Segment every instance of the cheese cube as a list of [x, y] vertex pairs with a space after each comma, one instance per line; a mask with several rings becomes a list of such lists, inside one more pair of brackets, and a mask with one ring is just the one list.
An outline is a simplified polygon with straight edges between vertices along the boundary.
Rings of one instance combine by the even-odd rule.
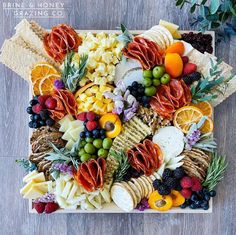
[[88, 96], [92, 96], [93, 94], [90, 89], [87, 89], [85, 92], [86, 95]]
[[98, 109], [99, 110], [103, 108], [103, 102], [102, 102], [99, 100], [97, 100], [93, 105], [94, 110], [95, 109]]
[[45, 177], [43, 172], [39, 173], [27, 179], [26, 182], [28, 182], [32, 180], [34, 180], [36, 182], [44, 182], [45, 181]]
[[93, 95], [92, 97], [88, 97], [86, 101], [86, 103], [93, 103], [97, 100], [96, 99]]
[[99, 89], [99, 87], [97, 86], [92, 86], [90, 89], [91, 92], [93, 93], [97, 93]]
[[112, 111], [114, 107], [114, 103], [109, 103], [107, 106], [107, 112], [112, 112]]
[[80, 133], [85, 129], [83, 128], [85, 127], [81, 126], [76, 128], [72, 130], [71, 130], [70, 134], [72, 138], [75, 142], [79, 139]]
[[76, 128], [80, 126], [83, 126], [83, 122], [79, 120], [73, 120], [75, 121], [71, 121], [69, 125], [69, 128], [72, 129]]
[[111, 99], [107, 98], [102, 101], [106, 104], [108, 104], [112, 102], [112, 100]]
[[105, 92], [113, 90], [109, 87], [105, 85], [101, 85], [100, 88], [100, 92], [104, 93], [102, 92]]
[[103, 99], [103, 94], [101, 92], [97, 92], [96, 95], [96, 97], [95, 102], [97, 98], [99, 100], [102, 101]]
[[79, 95], [79, 99], [82, 101], [86, 101], [87, 97], [87, 95], [83, 93]]

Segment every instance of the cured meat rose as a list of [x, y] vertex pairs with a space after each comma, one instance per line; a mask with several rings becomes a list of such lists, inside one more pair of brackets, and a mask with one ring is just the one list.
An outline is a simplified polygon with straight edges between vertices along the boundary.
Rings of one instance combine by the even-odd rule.
[[143, 69], [148, 70], [152, 69], [154, 66], [163, 64], [164, 59], [163, 54], [164, 56], [164, 52], [156, 43], [142, 37], [136, 36], [133, 41], [129, 43], [127, 47], [123, 49], [123, 53], [126, 57], [137, 60], [142, 64]]
[[73, 28], [68, 25], [64, 24], [60, 24], [59, 26], [53, 27], [51, 32], [45, 35], [44, 40], [44, 47], [50, 57], [51, 57], [56, 61], [61, 63], [64, 59], [66, 54], [71, 51], [77, 51], [80, 44], [81, 45], [82, 44], [82, 40], [78, 35]]
[[74, 116], [77, 114], [77, 103], [73, 94], [68, 90], [58, 89], [59, 90], [54, 90], [50, 97], [54, 98], [56, 101], [56, 107], [52, 110], [53, 109], [49, 109], [51, 118], [57, 121], [63, 118], [66, 114], [70, 114]]
[[104, 183], [104, 176], [106, 169], [106, 160], [103, 158], [99, 158], [96, 160], [93, 159], [87, 162], [82, 163], [78, 169], [77, 172], [75, 172], [74, 176], [77, 181], [79, 185], [83, 186], [85, 190], [86, 190], [89, 192], [93, 191], [99, 188], [102, 188]]
[[191, 93], [189, 88], [182, 80], [172, 79], [171, 79], [170, 83], [166, 85], [161, 85], [158, 89], [156, 95], [151, 98], [150, 104], [152, 108], [155, 112], [161, 116], [170, 120], [173, 119], [173, 115], [177, 109], [178, 109], [191, 103]]
[[138, 172], [142, 172], [147, 176], [151, 175], [154, 171], [158, 169], [162, 163], [163, 158], [161, 150], [158, 145], [154, 144], [151, 140], [145, 139], [141, 145], [141, 143], [137, 144], [134, 148], [127, 151], [127, 156], [132, 167], [138, 171]]

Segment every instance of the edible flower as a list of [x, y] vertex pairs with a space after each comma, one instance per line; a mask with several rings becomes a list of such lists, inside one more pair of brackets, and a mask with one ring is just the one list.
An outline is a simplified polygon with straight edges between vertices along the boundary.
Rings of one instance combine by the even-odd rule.
[[41, 197], [33, 202], [38, 203], [40, 203], [38, 202], [45, 203], [54, 202], [55, 200], [56, 199], [54, 194], [50, 193], [47, 193], [45, 194]]
[[150, 206], [149, 206], [147, 198], [143, 198], [137, 206], [136, 209], [140, 211], [143, 211], [150, 208]]
[[52, 169], [61, 172], [59, 173], [68, 174], [71, 176], [73, 176], [73, 168], [70, 164], [70, 166], [68, 165], [64, 162], [62, 163], [57, 163], [53, 164]]
[[54, 87], [57, 89], [63, 89], [65, 86], [62, 80], [57, 79], [57, 80], [54, 81]]

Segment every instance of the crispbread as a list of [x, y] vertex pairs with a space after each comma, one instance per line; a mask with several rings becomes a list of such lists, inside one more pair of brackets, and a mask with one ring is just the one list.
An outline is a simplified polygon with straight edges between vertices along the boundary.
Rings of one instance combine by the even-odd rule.
[[135, 208], [134, 201], [130, 193], [123, 185], [115, 183], [112, 187], [111, 190], [111, 195], [112, 199], [117, 206], [123, 210], [127, 212], [131, 211]]
[[142, 199], [143, 192], [142, 188], [135, 178], [131, 178], [130, 181], [131, 182], [134, 184], [139, 191], [141, 199]]
[[11, 40], [5, 40], [5, 41], [1, 49], [0, 60], [0, 61], [11, 69], [24, 79], [29, 82], [29, 78], [31, 69], [33, 65], [39, 62], [45, 61], [44, 57], [40, 55], [35, 53], [29, 49], [21, 46]]
[[140, 177], [136, 179], [138, 180], [138, 181], [143, 188], [144, 191], [143, 198], [146, 197], [147, 197], [148, 193], [149, 193], [148, 188], [146, 185], [145, 181]]
[[127, 182], [130, 187], [131, 187], [135, 194], [137, 198], [137, 202], [139, 203], [140, 202], [142, 198], [141, 197], [140, 191], [139, 190], [136, 186], [132, 181], [129, 181]]
[[124, 187], [129, 191], [134, 201], [134, 209], [136, 207], [139, 202], [134, 190], [131, 188], [129, 184], [123, 181], [123, 182], [120, 183], [124, 186], [122, 187]]
[[148, 194], [146, 196], [148, 199], [153, 190], [152, 189], [152, 185], [148, 180], [146, 176], [141, 176], [142, 180], [143, 179], [148, 190]]

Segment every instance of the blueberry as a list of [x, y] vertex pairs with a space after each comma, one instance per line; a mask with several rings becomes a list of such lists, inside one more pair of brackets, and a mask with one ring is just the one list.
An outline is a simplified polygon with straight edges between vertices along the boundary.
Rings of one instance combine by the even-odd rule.
[[198, 198], [196, 194], [194, 194], [191, 196], [191, 200], [195, 202], [196, 201], [198, 201]]
[[207, 194], [211, 197], [215, 197], [216, 195], [216, 191], [215, 190], [212, 190]]
[[39, 123], [37, 122], [33, 122], [33, 128], [38, 128], [39, 127]]
[[85, 136], [89, 138], [93, 136], [92, 133], [93, 132], [87, 131], [85, 132]]
[[140, 96], [136, 97], [136, 98], [138, 102], [142, 102], [142, 96]]
[[100, 135], [105, 135], [106, 133], [107, 132], [103, 129], [100, 130]]
[[106, 137], [106, 135], [101, 135], [101, 139], [105, 139]]
[[138, 88], [138, 84], [139, 85], [137, 81], [135, 81], [132, 83], [132, 87], [137, 88]]
[[50, 118], [46, 120], [46, 125], [49, 126], [53, 126], [55, 123], [56, 122], [52, 119]]
[[198, 200], [193, 203], [198, 207], [201, 207], [201, 201]]
[[35, 114], [34, 116], [34, 120], [37, 121], [41, 119], [41, 116], [39, 114]]
[[32, 128], [33, 128], [33, 121], [30, 121], [28, 124], [29, 127]]
[[195, 193], [199, 196], [199, 197], [203, 199], [204, 197], [204, 195], [203, 190], [201, 190]]
[[197, 209], [197, 205], [194, 203], [189, 206], [191, 209]]
[[38, 103], [38, 101], [34, 99], [32, 99], [32, 101], [31, 99], [29, 103], [30, 105], [31, 106], [32, 106]]
[[210, 200], [210, 197], [207, 193], [204, 197], [205, 200], [208, 201]]
[[204, 210], [208, 210], [209, 208], [209, 204], [206, 205], [202, 207]]
[[150, 99], [151, 98], [147, 96], [143, 96], [142, 98], [142, 102], [145, 103], [149, 103]]
[[34, 113], [31, 106], [29, 106], [28, 108], [27, 106], [26, 112], [29, 114], [33, 114]]
[[188, 208], [188, 203], [184, 202], [180, 207], [180, 208], [185, 209], [187, 206]]
[[46, 122], [44, 120], [40, 120], [39, 122], [40, 126], [46, 126]]
[[202, 191], [204, 195], [208, 194], [209, 192], [205, 187]]
[[80, 137], [83, 138], [87, 137], [86, 136], [84, 131], [80, 133]]
[[30, 115], [30, 120], [34, 120], [34, 115]]
[[207, 204], [208, 206], [208, 201], [204, 200], [201, 201], [201, 206], [202, 208], [206, 206]]
[[40, 117], [44, 120], [48, 119], [49, 118], [49, 114], [50, 114], [48, 110], [44, 109], [40, 111]]
[[98, 135], [100, 133], [99, 130], [96, 129], [92, 131], [93, 135]]

